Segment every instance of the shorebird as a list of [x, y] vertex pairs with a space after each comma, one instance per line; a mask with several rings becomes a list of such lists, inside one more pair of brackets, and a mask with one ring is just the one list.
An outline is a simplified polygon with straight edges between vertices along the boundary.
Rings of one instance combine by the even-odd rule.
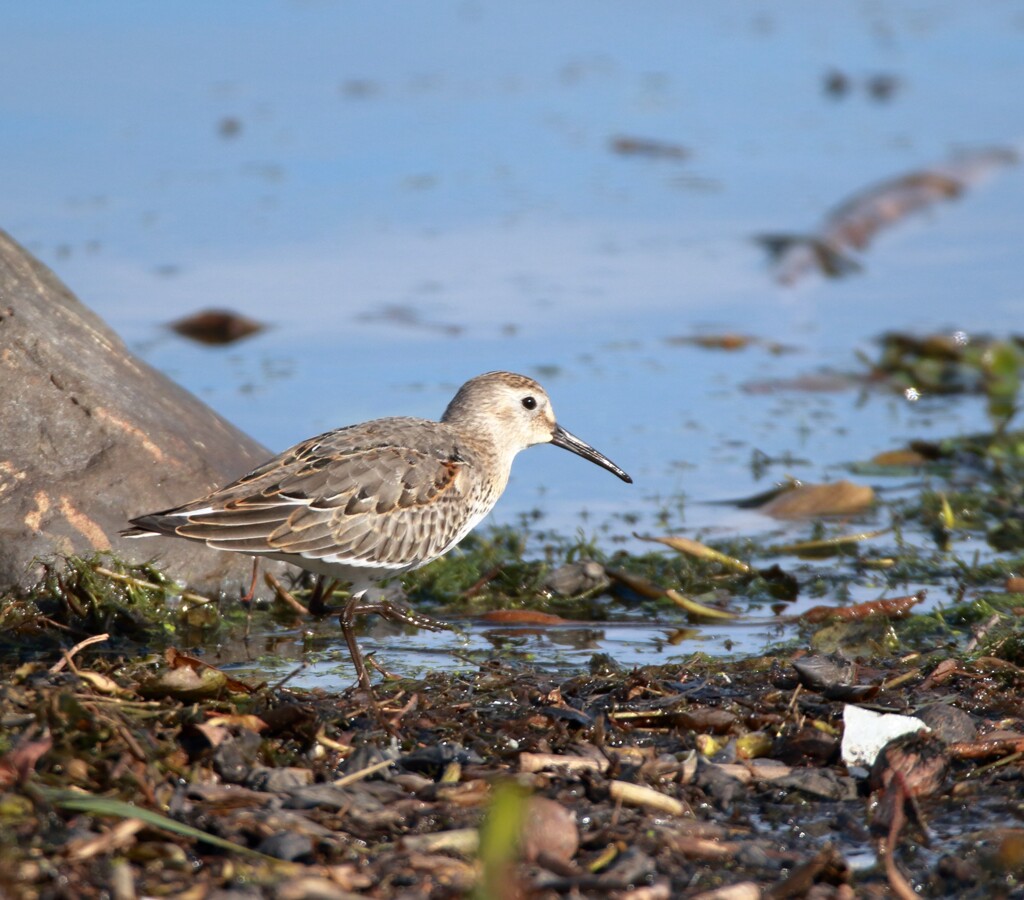
[[431, 562], [451, 550], [489, 513], [507, 486], [513, 459], [520, 451], [537, 444], [552, 443], [593, 462], [631, 484], [630, 476], [601, 453], [563, 428], [556, 421], [547, 393], [534, 379], [508, 372], [490, 372], [469, 380], [458, 391], [438, 421], [406, 417], [383, 418], [332, 430], [298, 444], [236, 481], [181, 506], [131, 519], [124, 536], [166, 535], [204, 543], [211, 548], [289, 562], [318, 575], [311, 609], [332, 593], [338, 581], [350, 584], [350, 597], [341, 611], [340, 622], [361, 686], [372, 695], [371, 681], [352, 629], [355, 615], [369, 612], [419, 624], [431, 621], [372, 594], [378, 583]]

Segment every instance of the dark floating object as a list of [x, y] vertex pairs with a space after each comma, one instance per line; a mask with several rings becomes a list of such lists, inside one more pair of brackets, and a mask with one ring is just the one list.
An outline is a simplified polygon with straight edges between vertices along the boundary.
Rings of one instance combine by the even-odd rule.
[[837, 69], [831, 69], [825, 74], [823, 82], [823, 87], [826, 94], [834, 98], [840, 98], [846, 95], [851, 89], [851, 83], [849, 77], [843, 72]]
[[[871, 100], [881, 103], [887, 102], [902, 88], [902, 81], [900, 77], [894, 74], [886, 72], [878, 72], [865, 77], [863, 84], [864, 91]], [[841, 70], [833, 68], [827, 71], [823, 77], [823, 89], [825, 94], [832, 99], [838, 100], [844, 98], [855, 90], [857, 86], [854, 79]]]
[[238, 137], [241, 133], [243, 126], [242, 121], [238, 118], [234, 116], [225, 116], [218, 122], [217, 131], [220, 137], [229, 140]]
[[897, 76], [889, 73], [876, 73], [868, 78], [865, 86], [870, 97], [877, 102], [888, 102], [902, 86], [901, 79]]
[[204, 310], [170, 323], [167, 327], [182, 336], [207, 345], [224, 345], [232, 343], [264, 330], [266, 325], [228, 310]]
[[382, 322], [407, 327], [437, 332], [452, 337], [456, 337], [462, 334], [464, 330], [463, 326], [453, 323], [425, 320], [414, 306], [406, 304], [388, 304], [375, 311], [363, 313], [357, 316], [357, 321], [364, 322]]
[[897, 223], [914, 213], [927, 209], [939, 202], [953, 199], [992, 174], [997, 168], [1018, 163], [1018, 154], [1010, 148], [993, 148], [959, 155], [945, 163], [883, 181], [871, 186], [843, 201], [828, 214], [818, 230], [810, 234], [775, 233], [755, 236], [774, 259], [776, 280], [785, 285], [794, 284], [810, 272], [819, 272], [830, 277], [841, 277], [862, 268], [851, 252], [865, 250], [880, 231]]
[[682, 145], [659, 140], [633, 137], [620, 135], [610, 138], [610, 148], [614, 153], [625, 156], [641, 156], [651, 158], [678, 160], [688, 159], [692, 154], [688, 148]]

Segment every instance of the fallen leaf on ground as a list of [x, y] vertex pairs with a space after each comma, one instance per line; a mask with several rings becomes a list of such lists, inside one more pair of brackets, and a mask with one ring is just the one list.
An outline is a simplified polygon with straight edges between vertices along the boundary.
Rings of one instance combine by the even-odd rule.
[[738, 614], [700, 603], [679, 593], [672, 588], [664, 592], [667, 597], [683, 609], [691, 616], [716, 619], [733, 619], [738, 618]]
[[874, 502], [875, 494], [871, 487], [843, 480], [822, 484], [801, 484], [780, 494], [759, 508], [763, 514], [782, 519], [792, 519], [855, 514], [866, 509]]
[[874, 465], [900, 467], [914, 467], [924, 465], [929, 461], [919, 452], [913, 449], [906, 449], [886, 451], [875, 455], [871, 461]]
[[718, 551], [698, 541], [680, 536], [653, 537], [634, 535], [644, 541], [661, 543], [678, 551], [695, 557], [717, 562], [728, 568], [744, 574], [754, 574], [756, 570], [746, 563]]
[[782, 545], [777, 545], [770, 548], [771, 554], [789, 554], [807, 557], [820, 558], [837, 555], [859, 543], [875, 538], [888, 533], [889, 529], [883, 529], [867, 532], [838, 535], [832, 537], [815, 540], [803, 541]]
[[231, 677], [216, 667], [197, 658], [182, 653], [174, 648], [169, 648], [164, 654], [169, 666], [173, 669], [189, 668], [198, 673], [208, 669], [220, 674], [229, 690], [236, 693], [253, 693], [253, 688], [245, 683]]
[[812, 624], [817, 624], [828, 620], [857, 621], [872, 617], [899, 618], [905, 617], [912, 607], [922, 602], [925, 598], [925, 592], [921, 590], [918, 594], [865, 602], [845, 607], [816, 606], [800, 614], [797, 618]]
[[34, 770], [40, 758], [52, 749], [52, 738], [47, 734], [39, 740], [22, 740], [13, 748], [0, 758], [0, 790], [6, 790], [17, 783], [25, 781]]

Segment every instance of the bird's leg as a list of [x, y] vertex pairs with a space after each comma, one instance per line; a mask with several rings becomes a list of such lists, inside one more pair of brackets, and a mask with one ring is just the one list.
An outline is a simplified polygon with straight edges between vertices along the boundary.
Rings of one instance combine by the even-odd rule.
[[[399, 599], [374, 591], [372, 595], [369, 589], [354, 591], [343, 607], [340, 617], [341, 629], [347, 643], [360, 685], [375, 701], [375, 696], [371, 687], [370, 676], [355, 638], [354, 622], [357, 615], [376, 614], [388, 621], [409, 625], [434, 631], [448, 630], [451, 626], [434, 618], [412, 610]], [[313, 605], [311, 601], [310, 606], [311, 612]]]
[[244, 604], [253, 602], [257, 582], [259, 563], [259, 557], [254, 555], [253, 560], [252, 579], [247, 593], [240, 598], [240, 602]]
[[326, 616], [330, 611], [326, 601], [332, 595], [338, 580], [322, 575], [318, 575], [308, 603], [308, 612], [315, 616]]
[[369, 611], [380, 612], [381, 605], [378, 601], [366, 599], [367, 590], [355, 591], [346, 602], [340, 617], [340, 623], [360, 685], [368, 697], [369, 705], [373, 715], [389, 734], [396, 738], [400, 738], [400, 732], [394, 723], [385, 717], [371, 683], [369, 673], [356, 640], [353, 627], [355, 615]]
[[254, 599], [259, 567], [259, 557], [254, 555], [253, 560], [252, 579], [247, 593], [240, 598], [240, 602], [246, 607], [247, 617], [243, 640], [247, 642], [250, 636], [253, 612], [253, 599]]
[[386, 620], [398, 624], [404, 624], [433, 631], [450, 630], [451, 625], [410, 608], [404, 601], [404, 595], [400, 589], [392, 588], [379, 588], [372, 597], [368, 596], [368, 592], [364, 593], [354, 611], [354, 615], [375, 614]]
[[340, 624], [342, 632], [347, 644], [360, 686], [375, 700], [369, 674], [356, 639], [353, 626], [355, 615], [363, 610], [360, 609], [366, 591], [359, 591], [351, 596], [346, 602], [340, 616]]

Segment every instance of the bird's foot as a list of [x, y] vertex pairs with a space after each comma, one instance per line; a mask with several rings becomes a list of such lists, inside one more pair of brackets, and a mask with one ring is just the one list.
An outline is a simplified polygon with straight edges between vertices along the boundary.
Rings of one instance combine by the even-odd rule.
[[387, 621], [435, 631], [451, 630], [452, 626], [448, 623], [412, 609], [406, 604], [398, 600], [390, 598], [383, 598], [374, 600], [362, 601], [355, 608], [355, 614], [377, 614]]

